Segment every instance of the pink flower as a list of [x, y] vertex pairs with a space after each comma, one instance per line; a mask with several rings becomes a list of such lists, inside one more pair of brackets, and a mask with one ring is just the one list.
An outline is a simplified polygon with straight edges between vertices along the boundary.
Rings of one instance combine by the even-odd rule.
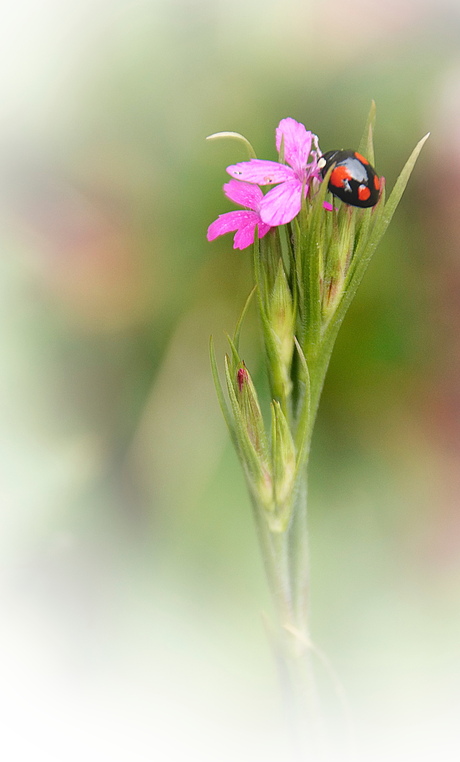
[[235, 231], [233, 248], [243, 250], [254, 242], [255, 229], [258, 225], [258, 237], [262, 238], [269, 231], [271, 226], [263, 222], [259, 213], [261, 203], [264, 197], [259, 186], [235, 180], [231, 180], [223, 186], [225, 195], [231, 200], [247, 209], [221, 214], [209, 227], [207, 233], [207, 240], [212, 241], [217, 237]]
[[302, 189], [306, 197], [312, 178], [321, 181], [321, 174], [316, 163], [321, 155], [317, 136], [310, 132], [300, 123], [291, 118], [285, 118], [280, 122], [276, 132], [276, 146], [279, 153], [283, 141], [285, 164], [271, 161], [254, 159], [227, 167], [227, 171], [232, 177], [261, 186], [280, 183], [264, 196], [259, 208], [261, 220], [269, 226], [277, 226], [288, 223], [299, 213], [301, 206]]

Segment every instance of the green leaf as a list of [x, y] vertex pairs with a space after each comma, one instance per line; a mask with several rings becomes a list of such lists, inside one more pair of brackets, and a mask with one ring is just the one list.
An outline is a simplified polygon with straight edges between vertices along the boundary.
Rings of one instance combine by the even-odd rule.
[[262, 296], [264, 292], [262, 288], [262, 276], [260, 260], [260, 240], [258, 236], [258, 227], [256, 226], [254, 237], [253, 250], [253, 255], [254, 275], [255, 285], [257, 289], [258, 300], [259, 304], [263, 306], [263, 298]]
[[213, 337], [211, 335], [210, 340], [210, 357], [213, 380], [218, 400], [220, 406], [226, 423], [233, 441], [236, 446], [237, 444], [234, 424], [227, 405], [224, 394], [218, 371], [214, 347]]
[[375, 248], [378, 244], [383, 236], [393, 216], [408, 182], [417, 159], [430, 133], [427, 133], [418, 143], [414, 149], [399, 176], [386, 204], [380, 212], [370, 239], [369, 245]]
[[284, 133], [282, 133], [280, 148], [278, 156], [278, 159], [279, 163], [284, 164], [285, 162], [285, 140]]
[[306, 317], [304, 313], [305, 309], [306, 301], [304, 289], [304, 279], [302, 267], [303, 265], [300, 253], [300, 228], [297, 216], [290, 224], [290, 227], [293, 239], [291, 246], [292, 250], [291, 255], [291, 268], [290, 279], [292, 283], [292, 288], [295, 292], [294, 297], [294, 303], [298, 312], [299, 320], [299, 325], [298, 327], [301, 341], [303, 341], [306, 325]]
[[242, 361], [231, 337], [227, 333], [227, 339], [230, 345], [231, 350], [232, 354], [232, 364], [230, 369], [231, 373], [235, 375], [234, 388], [236, 384], [236, 374], [238, 367], [243, 365]]
[[249, 159], [256, 158], [256, 154], [252, 146], [248, 140], [244, 136], [239, 133], [230, 131], [225, 131], [223, 132], [218, 132], [206, 137], [206, 141], [207, 140], [230, 139], [238, 141], [243, 143], [248, 153]]
[[237, 352], [239, 352], [239, 347], [240, 335], [243, 322], [248, 310], [250, 303], [255, 292], [258, 286], [254, 286], [249, 295], [246, 301], [234, 332], [233, 343], [235, 347]]
[[302, 466], [310, 444], [309, 440], [308, 431], [310, 422], [311, 404], [311, 385], [308, 365], [302, 349], [296, 338], [294, 340], [300, 360], [300, 366], [303, 372], [303, 380], [305, 387], [305, 393], [302, 402], [301, 411], [297, 423], [295, 439], [295, 443], [298, 455], [297, 458], [297, 469], [301, 468]]
[[353, 265], [349, 272], [342, 299], [326, 328], [323, 340], [323, 353], [325, 358], [330, 356], [337, 333], [349, 306], [354, 297], [368, 265], [377, 246], [381, 240], [391, 220], [407, 184], [421, 150], [429, 135], [429, 133], [421, 139], [412, 152], [401, 173], [386, 204], [381, 199], [374, 212], [369, 212], [376, 215], [375, 220], [367, 241], [360, 244], [360, 251], [355, 254]]
[[282, 364], [280, 358], [280, 353], [279, 342], [275, 334], [268, 315], [266, 305], [269, 295], [265, 293], [265, 282], [261, 270], [259, 245], [256, 237], [254, 244], [254, 274], [257, 288], [258, 306], [264, 341], [264, 345], [269, 374], [269, 379], [272, 396], [280, 399], [284, 408], [286, 404], [285, 398], [286, 394]]
[[373, 142], [373, 135], [376, 117], [376, 106], [374, 101], [372, 101], [365, 128], [363, 135], [358, 148], [358, 152], [365, 156], [373, 166], [375, 160]]
[[281, 505], [288, 499], [294, 485], [294, 481], [296, 460], [296, 451], [288, 423], [278, 402], [273, 400], [272, 405], [272, 470], [274, 482], [274, 490], [277, 503]]
[[305, 335], [303, 345], [304, 354], [308, 357], [316, 352], [321, 330], [321, 284], [323, 275], [324, 235], [327, 222], [323, 205], [327, 191], [328, 183], [333, 167], [331, 167], [325, 177], [317, 193], [312, 202], [310, 213], [307, 215], [304, 202], [299, 216], [300, 226], [300, 234], [299, 245], [305, 282], [305, 302], [302, 312], [306, 323], [303, 327]]

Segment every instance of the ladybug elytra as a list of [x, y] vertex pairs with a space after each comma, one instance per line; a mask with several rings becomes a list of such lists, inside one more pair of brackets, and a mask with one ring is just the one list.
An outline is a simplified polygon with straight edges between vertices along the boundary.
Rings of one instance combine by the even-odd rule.
[[380, 185], [380, 180], [374, 169], [365, 157], [353, 150], [331, 150], [322, 155], [318, 163], [323, 179], [332, 165], [335, 165], [329, 178], [328, 190], [344, 202], [353, 206], [365, 208], [374, 206], [379, 199]]

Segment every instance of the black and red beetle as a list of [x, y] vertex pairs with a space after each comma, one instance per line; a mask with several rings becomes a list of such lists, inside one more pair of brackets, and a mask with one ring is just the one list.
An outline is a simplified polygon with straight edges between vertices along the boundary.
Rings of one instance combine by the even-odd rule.
[[365, 208], [374, 206], [379, 199], [380, 187], [380, 180], [374, 169], [366, 158], [354, 150], [332, 150], [323, 154], [318, 163], [323, 179], [332, 165], [335, 165], [329, 179], [328, 190], [344, 202], [353, 206]]

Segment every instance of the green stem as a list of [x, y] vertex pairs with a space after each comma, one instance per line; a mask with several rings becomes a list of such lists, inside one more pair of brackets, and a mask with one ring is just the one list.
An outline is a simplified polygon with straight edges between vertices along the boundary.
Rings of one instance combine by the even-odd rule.
[[309, 639], [310, 577], [307, 514], [307, 473], [305, 465], [304, 472], [301, 478], [297, 493], [291, 521], [288, 531], [288, 537], [293, 608], [293, 618], [297, 629], [304, 634], [305, 638]]
[[254, 507], [259, 539], [275, 608], [277, 613], [279, 627], [300, 633], [305, 641], [309, 640], [308, 618], [309, 600], [309, 567], [307, 521], [307, 506], [306, 473], [302, 477], [296, 498], [292, 519], [288, 529], [283, 532], [271, 532], [263, 511], [255, 502]]
[[285, 700], [286, 714], [290, 722], [290, 732], [294, 734], [299, 760], [310, 759], [320, 759], [323, 742], [323, 733], [312, 663], [312, 653], [308, 621], [309, 599], [309, 565], [307, 519], [307, 478], [305, 467], [298, 489], [291, 523], [285, 532], [271, 532], [262, 509], [254, 502], [255, 515], [264, 563], [276, 612], [277, 620], [275, 629], [270, 629], [271, 641], [279, 670], [282, 692]]
[[259, 542], [261, 547], [263, 561], [269, 584], [270, 591], [280, 626], [291, 619], [292, 611], [292, 602], [290, 576], [284, 544], [284, 533], [274, 533], [270, 531], [265, 514], [265, 509], [257, 504], [253, 497], [253, 506]]

